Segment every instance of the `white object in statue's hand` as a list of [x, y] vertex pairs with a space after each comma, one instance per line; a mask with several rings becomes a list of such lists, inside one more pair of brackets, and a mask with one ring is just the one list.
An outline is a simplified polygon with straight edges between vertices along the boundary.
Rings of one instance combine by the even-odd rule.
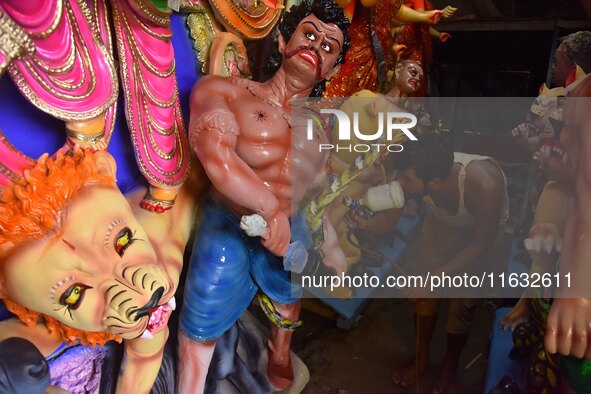
[[248, 236], [254, 237], [259, 236], [263, 236], [267, 231], [267, 224], [263, 217], [257, 214], [250, 215], [246, 215], [242, 216], [240, 224], [240, 228], [245, 231]]
[[[307, 249], [301, 241], [297, 240], [289, 244], [287, 252], [283, 259], [284, 270], [297, 273], [301, 273], [306, 265], [308, 257]], [[249, 215], [245, 215], [241, 217], [240, 228], [245, 231], [247, 235], [252, 237], [261, 236], [267, 233], [267, 224], [263, 217], [257, 214], [253, 214]]]

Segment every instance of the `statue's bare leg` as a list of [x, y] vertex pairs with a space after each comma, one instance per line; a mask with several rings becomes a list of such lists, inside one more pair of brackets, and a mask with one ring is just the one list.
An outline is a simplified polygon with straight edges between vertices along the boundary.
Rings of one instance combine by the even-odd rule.
[[[268, 345], [268, 360], [267, 373], [270, 383], [275, 387], [279, 389], [284, 389], [290, 386], [294, 379], [293, 369], [290, 357], [290, 347], [293, 331], [282, 329], [273, 324], [271, 326], [272, 333]], [[296, 302], [288, 305], [283, 304], [273, 303], [278, 313], [284, 318], [291, 321], [297, 321], [299, 317], [301, 308], [301, 301]]]
[[199, 394], [203, 393], [208, 370], [216, 344], [215, 340], [204, 342], [191, 339], [185, 334], [179, 330], [178, 338], [179, 342], [178, 351], [179, 362], [178, 367], [179, 376], [178, 383], [178, 390], [179, 394]]

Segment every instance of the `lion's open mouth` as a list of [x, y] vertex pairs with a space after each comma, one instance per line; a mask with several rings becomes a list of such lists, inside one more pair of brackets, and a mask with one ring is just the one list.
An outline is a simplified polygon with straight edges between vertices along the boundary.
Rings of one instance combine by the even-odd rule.
[[552, 157], [556, 157], [561, 158], [563, 163], [566, 164], [570, 159], [567, 153], [564, 151], [560, 142], [553, 140], [554, 141], [549, 141], [545, 143], [540, 149], [544, 155], [545, 155], [549, 158]]
[[175, 298], [173, 296], [167, 303], [159, 306], [155, 308], [149, 310], [149, 319], [148, 324], [141, 336], [141, 338], [146, 339], [150, 339], [156, 334], [162, 330], [167, 324], [169, 318], [173, 310], [175, 310], [176, 306]]

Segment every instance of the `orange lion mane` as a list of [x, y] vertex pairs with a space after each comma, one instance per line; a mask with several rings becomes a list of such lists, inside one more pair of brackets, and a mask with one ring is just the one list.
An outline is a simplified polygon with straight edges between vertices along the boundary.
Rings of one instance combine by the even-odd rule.
[[[96, 164], [97, 158], [92, 151], [77, 149], [70, 151], [62, 149], [52, 158], [46, 154], [40, 157], [34, 166], [25, 172], [20, 180], [5, 187], [0, 190], [0, 263], [8, 252], [28, 242], [59, 234], [66, 205], [74, 198], [83, 187], [91, 185], [115, 185], [116, 180], [111, 176], [100, 173]], [[49, 316], [30, 310], [0, 294], [8, 310], [12, 312], [24, 323], [29, 326], [36, 324], [41, 317], [50, 332], [58, 332], [64, 342], [74, 344], [79, 342], [85, 345], [102, 345], [111, 340], [121, 342], [121, 338], [106, 332], [88, 332], [72, 328]]]

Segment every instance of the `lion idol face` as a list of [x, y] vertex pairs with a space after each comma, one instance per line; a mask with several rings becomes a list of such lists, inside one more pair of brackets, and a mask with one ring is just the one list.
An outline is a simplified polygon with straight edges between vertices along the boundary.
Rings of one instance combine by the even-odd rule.
[[562, 121], [562, 103], [561, 98], [564, 94], [564, 88], [556, 88], [550, 89], [543, 85], [538, 96], [532, 104], [530, 108], [530, 113], [528, 117], [536, 126], [540, 133], [540, 138], [544, 140], [554, 138], [560, 130], [555, 130], [555, 121]]
[[126, 339], [141, 337], [149, 338], [166, 326], [170, 313], [175, 308], [174, 297], [174, 286], [165, 270], [158, 262], [157, 255], [144, 229], [136, 219], [128, 202], [115, 185], [91, 184], [82, 187], [64, 207], [61, 213], [59, 226], [48, 235], [21, 244], [3, 255], [0, 264], [1, 296], [30, 310], [50, 317], [71, 328], [87, 332], [104, 332]]

